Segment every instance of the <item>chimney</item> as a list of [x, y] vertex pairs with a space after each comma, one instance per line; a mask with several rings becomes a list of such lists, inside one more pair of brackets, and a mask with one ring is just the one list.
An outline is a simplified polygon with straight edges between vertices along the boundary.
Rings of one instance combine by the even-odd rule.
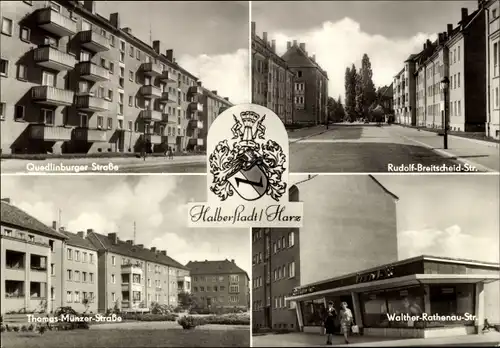
[[57, 221], [53, 221], [52, 224], [52, 228], [55, 230], [57, 230]]
[[201, 87], [202, 85], [202, 81], [197, 81], [197, 86]]
[[1, 201], [6, 203], [10, 204], [10, 198], [2, 198]]
[[93, 1], [84, 1], [83, 3], [83, 7], [90, 12], [94, 14], [95, 14], [95, 2]]
[[77, 232], [77, 235], [82, 238], [85, 239], [87, 237], [87, 233], [84, 231], [81, 231]]
[[271, 43], [271, 48], [274, 53], [276, 52], [276, 41], [274, 38]]
[[465, 20], [468, 16], [468, 9], [466, 8], [461, 8], [461, 20], [462, 22], [465, 21]]
[[65, 230], [65, 229], [62, 225], [60, 228], [59, 226], [59, 231], [62, 232], [66, 231]]
[[293, 40], [293, 46], [297, 46], [297, 40]]
[[228, 97], [224, 97], [224, 100], [229, 101], [229, 98]]
[[111, 25], [117, 28], [120, 28], [120, 20], [119, 13], [111, 13], [110, 16], [110, 21]]
[[306, 49], [305, 43], [300, 43], [299, 46], [305, 53]]
[[235, 261], [234, 259], [233, 259], [231, 259], [231, 263], [233, 263], [234, 265]]
[[162, 250], [160, 251], [162, 255], [167, 256], [167, 251], [166, 250]]
[[427, 46], [425, 42], [423, 45], [423, 50], [426, 50]]
[[133, 240], [126, 240], [126, 243], [132, 245], [133, 245]]
[[210, 92], [214, 94], [217, 95], [217, 91], [216, 90], [213, 90]]
[[167, 60], [172, 61], [173, 61], [173, 49], [169, 49], [167, 50], [166, 51], [166, 56]]
[[117, 243], [118, 245], [118, 238], [117, 233], [108, 233], [108, 239], [111, 240], [112, 244], [116, 245]]
[[446, 41], [448, 37], [448, 36], [447, 32], [443, 32], [442, 35], [443, 33], [443, 41]]
[[255, 36], [256, 28], [256, 22], [252, 21], [251, 24], [251, 35], [254, 36]]
[[92, 229], [87, 229], [87, 233], [92, 233], [95, 231]]
[[438, 33], [438, 45], [441, 45], [443, 42], [443, 35], [442, 33]]
[[263, 40], [267, 45], [268, 39], [268, 34], [267, 32], [263, 32]]
[[126, 27], [122, 29], [123, 31], [130, 35], [132, 35], [132, 29], [130, 27]]
[[161, 45], [159, 40], [155, 40], [154, 42], [153, 40], [153, 49], [156, 53], [160, 54], [161, 50]]
[[149, 249], [153, 252], [156, 252], [156, 247], [152, 247]]
[[449, 36], [453, 30], [453, 24], [447, 24], [447, 32]]
[[287, 50], [291, 48], [292, 46], [292, 44], [289, 40], [287, 43]]
[[313, 57], [311, 57], [314, 62], [316, 61], [316, 57], [314, 53], [312, 56]]

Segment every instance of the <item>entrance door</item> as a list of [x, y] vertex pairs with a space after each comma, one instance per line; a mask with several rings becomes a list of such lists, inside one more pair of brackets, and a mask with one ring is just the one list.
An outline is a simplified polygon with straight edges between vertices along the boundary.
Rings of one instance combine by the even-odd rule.
[[117, 142], [118, 152], [124, 152], [125, 138], [124, 140], [125, 134], [125, 132], [121, 131], [119, 134]]
[[212, 304], [212, 299], [208, 297], [207, 298], [207, 305], [209, 308]]
[[270, 306], [266, 306], [265, 309], [265, 314], [264, 312], [265, 318], [264, 323], [266, 328], [272, 328], [271, 321], [271, 315]]

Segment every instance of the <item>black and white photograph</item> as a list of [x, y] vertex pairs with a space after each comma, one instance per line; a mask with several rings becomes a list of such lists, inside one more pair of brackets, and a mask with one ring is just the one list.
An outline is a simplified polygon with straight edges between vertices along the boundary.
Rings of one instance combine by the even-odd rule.
[[289, 133], [292, 172], [306, 173], [499, 172], [500, 166], [499, 39], [500, 6], [498, 0], [458, 1], [410, 1], [256, 1], [251, 3], [252, 79], [252, 102], [272, 109], [286, 123]]
[[250, 229], [187, 228], [187, 203], [206, 199], [206, 180], [204, 176], [136, 176], [86, 175], [40, 176], [3, 176], [1, 186], [2, 193], [1, 210], [1, 341], [4, 348], [110, 347], [250, 347]]
[[380, 347], [403, 346], [499, 346], [500, 334], [499, 198], [499, 175], [435, 175], [320, 175], [291, 175], [290, 180], [295, 197], [304, 203], [304, 223], [302, 228], [252, 228], [252, 343], [254, 347], [344, 345]]
[[205, 152], [207, 133], [214, 119], [224, 110], [235, 104], [249, 102], [249, 2], [242, 1], [3, 1], [1, 5], [2, 21], [1, 37], [2, 51], [0, 68], [1, 100], [0, 108], [2, 173], [45, 172], [68, 172], [205, 173]]

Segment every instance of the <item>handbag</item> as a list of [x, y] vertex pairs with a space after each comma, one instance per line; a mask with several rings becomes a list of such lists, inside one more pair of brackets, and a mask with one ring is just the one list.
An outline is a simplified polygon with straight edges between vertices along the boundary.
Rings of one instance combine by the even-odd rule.
[[357, 334], [359, 334], [359, 327], [356, 325], [354, 325], [351, 327], [352, 333]]

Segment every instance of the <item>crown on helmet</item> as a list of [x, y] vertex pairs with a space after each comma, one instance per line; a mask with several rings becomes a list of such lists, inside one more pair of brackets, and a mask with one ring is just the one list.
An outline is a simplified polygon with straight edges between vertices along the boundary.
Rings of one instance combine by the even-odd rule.
[[259, 115], [256, 113], [252, 111], [244, 111], [246, 112], [241, 112], [240, 115], [243, 122], [247, 123], [254, 123], [259, 119]]

